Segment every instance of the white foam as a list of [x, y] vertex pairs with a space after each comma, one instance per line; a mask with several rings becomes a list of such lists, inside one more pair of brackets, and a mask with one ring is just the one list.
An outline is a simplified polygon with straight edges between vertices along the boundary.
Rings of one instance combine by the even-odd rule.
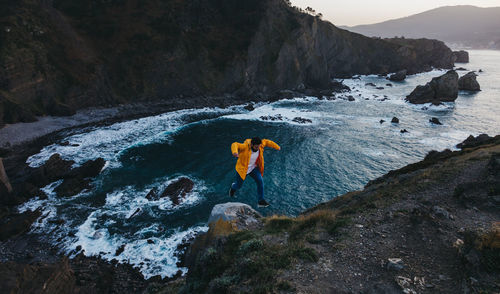
[[[282, 100], [268, 104], [264, 104], [255, 108], [254, 110], [246, 113], [226, 115], [222, 118], [240, 120], [251, 120], [264, 121], [270, 123], [285, 123], [304, 126], [317, 124], [319, 119], [324, 115], [320, 112], [312, 111], [308, 108], [297, 108], [296, 105], [291, 107], [287, 104], [294, 103], [299, 103], [304, 102], [304, 106], [306, 107], [313, 101], [320, 101], [316, 98], [312, 97], [307, 97], [305, 98], [298, 98]], [[294, 122], [293, 119], [298, 117], [308, 119], [312, 121], [312, 123], [304, 123]], [[277, 117], [280, 116], [280, 120], [263, 119], [262, 117]]]
[[[66, 252], [76, 254], [75, 249], [80, 245], [86, 256], [99, 256], [104, 259], [110, 260], [115, 259], [119, 262], [124, 263], [128, 263], [139, 269], [146, 279], [159, 275], [163, 278], [173, 276], [180, 270], [184, 275], [187, 271], [187, 268], [179, 268], [176, 263], [180, 262], [175, 254], [179, 245], [183, 243], [186, 239], [191, 237], [198, 233], [207, 231], [209, 227], [203, 226], [196, 226], [183, 231], [179, 228], [175, 229], [170, 235], [163, 238], [156, 237], [131, 240], [127, 240], [120, 236], [111, 235], [106, 228], [97, 229], [97, 216], [100, 211], [94, 211], [89, 216], [85, 222], [79, 228], [76, 234], [77, 240], [68, 247]], [[124, 251], [117, 256], [115, 256], [118, 249], [125, 245]]]
[[[461, 142], [467, 138], [471, 133], [466, 131], [460, 130], [453, 130], [453, 131], [441, 133], [439, 136], [430, 137], [421, 139], [420, 143], [431, 147], [435, 150], [442, 150], [448, 148], [452, 150], [459, 150], [456, 148], [457, 142]], [[478, 135], [477, 133], [473, 135]]]
[[[37, 154], [33, 155], [27, 159], [27, 163], [32, 167], [37, 167], [43, 165], [50, 156], [55, 153], [59, 153], [63, 159], [74, 160], [77, 166], [88, 160], [101, 157], [109, 162], [107, 166], [116, 166], [120, 152], [134, 146], [151, 144], [157, 142], [164, 142], [169, 140], [172, 133], [178, 132], [182, 128], [197, 122], [186, 123], [186, 119], [194, 115], [214, 115], [234, 112], [237, 107], [233, 107], [228, 109], [214, 108], [193, 109], [181, 110], [144, 118], [118, 123], [108, 126], [93, 128], [87, 132], [73, 135], [66, 138], [62, 141], [67, 141], [71, 144], [64, 146], [57, 144], [53, 144], [45, 147]], [[76, 143], [78, 146], [71, 146]]]
[[149, 192], [154, 188], [160, 193], [170, 184], [182, 177], [187, 177], [181, 174], [181, 176], [171, 177], [163, 177], [157, 179], [151, 184], [139, 189], [132, 186], [127, 186], [107, 194], [106, 199], [106, 203], [104, 207], [106, 210], [121, 214], [121, 218], [128, 219], [139, 209], [141, 214], [145, 212], [152, 214], [151, 209], [153, 207], [158, 207], [158, 209], [168, 212], [172, 212], [181, 208], [193, 206], [203, 201], [202, 193], [207, 189], [205, 183], [201, 180], [188, 177], [195, 183], [193, 189], [183, 197], [178, 205], [174, 205], [168, 197], [161, 198], [157, 200], [148, 200], [146, 197]]

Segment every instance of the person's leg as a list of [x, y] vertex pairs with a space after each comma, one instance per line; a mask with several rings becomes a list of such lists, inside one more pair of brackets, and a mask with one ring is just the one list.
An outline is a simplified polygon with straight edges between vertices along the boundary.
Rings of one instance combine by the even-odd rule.
[[249, 174], [253, 179], [254, 179], [257, 185], [257, 188], [258, 200], [264, 200], [264, 184], [262, 176], [260, 172], [257, 167]]
[[234, 181], [231, 186], [231, 189], [235, 191], [236, 191], [241, 188], [242, 184], [243, 184], [243, 180], [240, 175], [236, 172], [235, 180]]

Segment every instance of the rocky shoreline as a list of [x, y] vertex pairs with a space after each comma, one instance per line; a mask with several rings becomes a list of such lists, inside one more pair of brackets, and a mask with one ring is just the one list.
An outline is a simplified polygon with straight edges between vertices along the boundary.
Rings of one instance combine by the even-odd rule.
[[[207, 234], [197, 238], [189, 250], [185, 265], [190, 269], [187, 276], [163, 280], [158, 277], [146, 280], [139, 271], [126, 264], [111, 263], [81, 254], [72, 259], [65, 258], [56, 248], [43, 241], [43, 236], [27, 232], [32, 222], [39, 218], [37, 212], [28, 212], [18, 219], [13, 211], [3, 205], [1, 213], [0, 270], [4, 278], [2, 287], [15, 291], [32, 291], [44, 293], [89, 293], [100, 292], [169, 293], [197, 291], [215, 293], [222, 289], [231, 293], [264, 287], [265, 292], [278, 290], [287, 292], [318, 293], [316, 289], [327, 289], [341, 293], [355, 292], [372, 293], [397, 293], [405, 289], [411, 293], [454, 293], [458, 290], [500, 289], [499, 282], [492, 273], [498, 272], [500, 232], [494, 227], [499, 218], [499, 198], [500, 136], [492, 138], [482, 134], [476, 138], [470, 137], [458, 146], [462, 151], [432, 152], [422, 161], [391, 172], [367, 184], [365, 190], [352, 192], [310, 209], [297, 218], [271, 217], [263, 219], [253, 226], [251, 231], [243, 231], [217, 223]], [[201, 268], [211, 266], [217, 274], [217, 263], [225, 259], [227, 254], [235, 254], [233, 242], [250, 253], [254, 252], [250, 244], [264, 251], [263, 256], [273, 262], [275, 258], [286, 258], [287, 264], [273, 266], [264, 284], [252, 286], [253, 274], [239, 272], [241, 259], [236, 258], [224, 267], [231, 271], [221, 271], [222, 276], [207, 276]], [[285, 251], [283, 256], [268, 255], [266, 246]], [[477, 243], [491, 234], [493, 239], [478, 247]], [[215, 255], [207, 259], [209, 248], [215, 249]], [[11, 224], [16, 229], [5, 232]], [[254, 275], [263, 275], [258, 269]]]

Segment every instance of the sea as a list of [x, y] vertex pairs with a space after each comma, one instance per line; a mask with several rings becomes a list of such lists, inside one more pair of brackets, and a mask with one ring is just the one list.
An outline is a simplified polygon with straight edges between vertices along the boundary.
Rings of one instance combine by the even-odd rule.
[[[403, 82], [391, 82], [377, 75], [363, 76], [343, 80], [353, 91], [335, 94], [335, 101], [313, 97], [286, 99], [270, 103], [256, 103], [251, 111], [240, 105], [222, 108], [187, 109], [108, 125], [74, 129], [61, 141], [69, 141], [69, 145], [63, 146], [57, 142], [42, 149], [27, 160], [31, 167], [41, 166], [54, 152], [66, 159], [75, 160], [75, 166], [102, 156], [107, 162], [99, 176], [93, 180], [91, 189], [69, 198], [58, 198], [54, 192], [60, 181], [50, 184], [42, 189], [49, 197], [45, 200], [35, 198], [17, 208], [20, 212], [42, 208], [42, 217], [30, 228], [71, 258], [81, 251], [86, 255], [130, 264], [139, 269], [147, 279], [154, 276], [171, 277], [178, 273], [185, 274], [188, 269], [179, 265], [180, 245], [208, 229], [207, 220], [214, 205], [227, 202], [240, 202], [248, 204], [265, 216], [276, 214], [294, 216], [309, 208], [350, 191], [362, 189], [368, 182], [390, 171], [421, 160], [430, 150], [456, 149], [456, 145], [471, 135], [486, 133], [492, 136], [500, 134], [500, 51], [469, 50], [471, 63], [456, 65], [468, 69], [457, 73], [461, 76], [470, 71], [476, 71], [482, 91], [473, 93], [461, 91], [456, 101], [437, 106], [408, 104], [404, 99], [417, 85], [423, 85], [446, 71], [436, 69], [428, 72], [410, 76]], [[281, 146], [281, 150], [265, 149], [264, 196], [271, 206], [258, 209], [256, 185], [250, 177], [246, 180], [236, 199], [229, 198], [228, 190], [235, 177], [235, 159], [231, 154], [230, 147], [233, 142], [240, 142], [256, 136], [272, 140]], [[176, 206], [167, 198], [151, 201], [145, 197], [154, 188], [161, 190], [180, 177], [187, 177], [194, 182], [194, 189]], [[311, 121], [303, 124], [293, 120], [298, 117]], [[433, 124], [428, 120], [437, 117], [442, 125]], [[391, 123], [393, 117], [399, 118], [399, 124]], [[65, 220], [62, 226], [53, 220]], [[267, 121], [268, 116], [281, 118]]]

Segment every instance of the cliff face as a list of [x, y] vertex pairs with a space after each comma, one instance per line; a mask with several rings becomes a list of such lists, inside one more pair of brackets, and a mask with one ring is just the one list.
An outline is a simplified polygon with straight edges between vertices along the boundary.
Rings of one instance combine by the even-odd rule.
[[35, 120], [34, 115], [70, 115], [77, 109], [90, 106], [106, 106], [135, 101], [170, 99], [186, 102], [192, 97], [204, 95], [212, 96], [226, 94], [262, 98], [272, 95], [277, 90], [295, 88], [301, 83], [308, 87], [321, 88], [326, 86], [332, 77], [345, 77], [355, 74], [386, 73], [402, 69], [414, 73], [426, 70], [431, 66], [450, 68], [453, 64], [450, 50], [440, 41], [423, 40], [398, 42], [369, 38], [340, 29], [315, 17], [298, 12], [280, 0], [256, 0], [240, 2], [216, 0], [178, 1], [174, 0], [164, 1], [157, 0], [145, 2], [130, 0], [100, 1], [23, 0], [1, 2], [0, 25], [0, 124]]

